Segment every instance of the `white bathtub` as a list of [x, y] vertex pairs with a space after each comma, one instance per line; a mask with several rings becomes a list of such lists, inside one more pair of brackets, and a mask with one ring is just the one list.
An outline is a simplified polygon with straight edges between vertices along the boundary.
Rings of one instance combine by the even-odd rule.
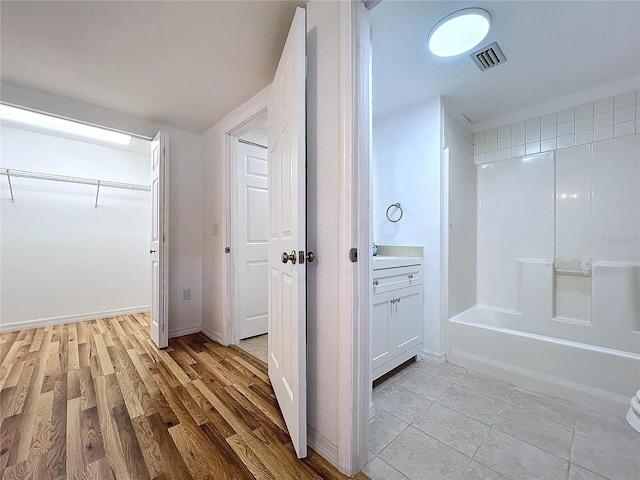
[[640, 387], [640, 337], [635, 336], [633, 351], [627, 351], [577, 342], [514, 329], [519, 322], [519, 314], [480, 306], [475, 306], [448, 320], [445, 326], [445, 348], [447, 361], [485, 373], [509, 382], [519, 387], [567, 399], [592, 410], [622, 416], [628, 410], [629, 400]]

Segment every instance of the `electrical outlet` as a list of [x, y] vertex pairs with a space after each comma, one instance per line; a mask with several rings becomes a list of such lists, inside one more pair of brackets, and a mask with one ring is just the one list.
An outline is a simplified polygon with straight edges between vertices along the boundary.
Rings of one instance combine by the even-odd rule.
[[219, 231], [220, 227], [219, 224], [214, 224], [213, 227], [213, 235], [219, 235]]
[[190, 300], [191, 298], [191, 289], [189, 288], [183, 290], [183, 300]]

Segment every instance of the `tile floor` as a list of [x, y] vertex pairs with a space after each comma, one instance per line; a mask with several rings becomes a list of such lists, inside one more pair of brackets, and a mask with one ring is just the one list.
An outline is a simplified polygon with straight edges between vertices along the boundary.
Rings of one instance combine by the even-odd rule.
[[267, 363], [268, 353], [267, 354], [268, 346], [268, 334], [263, 334], [265, 335], [261, 335], [242, 340], [238, 343], [238, 347], [246, 351], [255, 357]]
[[576, 405], [561, 399], [529, 393], [499, 380], [448, 363], [435, 367], [423, 361], [411, 364], [373, 389], [376, 417], [369, 429], [370, 461], [363, 471], [374, 480], [445, 480], [449, 479], [476, 480], [640, 480], [640, 435], [627, 424], [624, 418], [598, 416]]

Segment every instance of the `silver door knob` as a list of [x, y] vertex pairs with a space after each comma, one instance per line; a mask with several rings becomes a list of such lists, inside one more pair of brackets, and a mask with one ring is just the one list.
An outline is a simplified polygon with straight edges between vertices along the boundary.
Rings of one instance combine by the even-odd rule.
[[315, 257], [315, 256], [314, 252], [309, 251], [306, 255], [306, 259], [308, 263], [312, 263], [314, 261]]
[[289, 255], [287, 252], [283, 252], [281, 256], [281, 261], [286, 264], [289, 260], [292, 264], [296, 265], [296, 252], [294, 249]]

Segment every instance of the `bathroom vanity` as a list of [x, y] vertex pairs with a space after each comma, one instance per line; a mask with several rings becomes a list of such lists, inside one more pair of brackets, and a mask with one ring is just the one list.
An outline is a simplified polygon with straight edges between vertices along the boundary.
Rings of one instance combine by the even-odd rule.
[[420, 256], [393, 255], [385, 254], [373, 257], [373, 310], [370, 328], [371, 378], [376, 379], [413, 357], [419, 355], [422, 347], [423, 331], [423, 292], [421, 247], [415, 247], [420, 249]]

